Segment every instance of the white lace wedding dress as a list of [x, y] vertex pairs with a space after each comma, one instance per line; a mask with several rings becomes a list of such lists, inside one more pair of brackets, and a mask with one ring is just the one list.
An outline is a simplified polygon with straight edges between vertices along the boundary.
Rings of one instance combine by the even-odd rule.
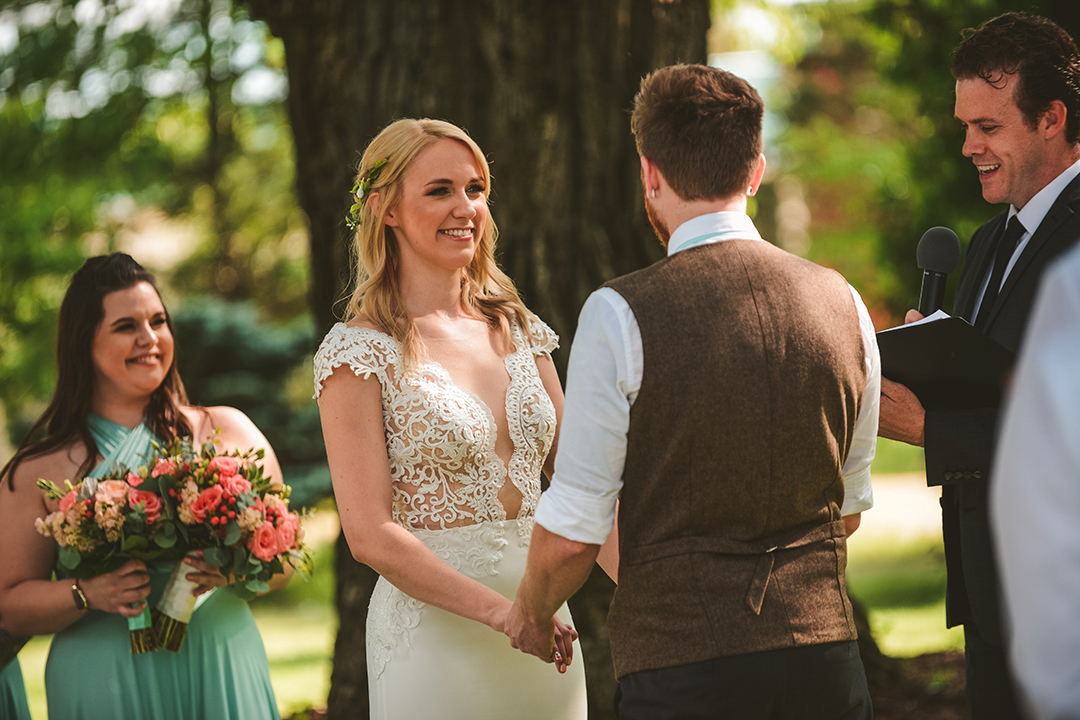
[[[518, 326], [511, 327], [514, 350], [504, 361], [510, 379], [505, 401], [513, 452], [507, 465], [496, 455], [496, 425], [490, 410], [475, 394], [454, 384], [446, 369], [431, 360], [405, 371], [403, 354], [394, 338], [374, 330], [335, 324], [324, 340], [314, 360], [316, 397], [324, 381], [341, 365], [364, 378], [374, 376], [381, 384], [384, 424], [393, 483], [393, 518], [453, 568], [512, 599], [525, 570], [534, 512], [540, 493], [540, 474], [554, 437], [556, 420], [553, 406], [541, 382], [534, 357], [557, 348], [557, 338], [545, 324], [533, 318], [531, 328], [537, 340], [531, 344]], [[507, 637], [485, 626], [415, 600], [380, 578], [370, 601], [367, 620], [367, 662], [372, 720], [465, 719], [583, 719], [587, 716], [583, 657], [576, 642], [574, 661], [566, 673], [510, 647]], [[497, 496], [508, 480], [521, 492], [522, 503], [518, 518], [509, 520]], [[564, 605], [558, 617], [572, 625], [568, 609]]]

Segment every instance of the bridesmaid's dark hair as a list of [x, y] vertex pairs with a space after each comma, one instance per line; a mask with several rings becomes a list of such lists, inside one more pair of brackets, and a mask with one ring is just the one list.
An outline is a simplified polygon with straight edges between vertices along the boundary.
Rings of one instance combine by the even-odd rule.
[[[89, 451], [77, 474], [81, 478], [93, 469], [99, 451], [86, 423], [92, 404], [94, 373], [92, 354], [93, 339], [104, 315], [103, 298], [110, 293], [127, 289], [145, 281], [157, 290], [155, 278], [129, 255], [118, 252], [90, 258], [74, 274], [60, 307], [57, 335], [57, 382], [52, 400], [28, 433], [11, 459], [0, 470], [0, 485], [6, 477], [12, 490], [15, 470], [27, 458], [43, 455], [79, 440]], [[176, 367], [176, 352], [162, 384], [151, 394], [144, 421], [156, 437], [168, 441], [178, 436], [193, 435], [192, 428], [180, 408], [187, 403], [186, 393]], [[175, 340], [171, 317], [166, 310], [166, 323]]]

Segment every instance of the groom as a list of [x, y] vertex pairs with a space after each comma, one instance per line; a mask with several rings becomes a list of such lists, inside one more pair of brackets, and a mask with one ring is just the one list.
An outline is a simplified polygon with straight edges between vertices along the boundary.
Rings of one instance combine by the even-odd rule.
[[699, 65], [680, 65], [657, 70], [642, 81], [632, 116], [648, 215], [669, 256], [644, 270], [616, 279], [590, 296], [583, 308], [569, 364], [566, 404], [554, 480], [539, 502], [527, 569], [505, 627], [515, 647], [551, 661], [553, 613], [584, 581], [609, 533], [618, 541], [617, 564], [599, 560], [619, 584], [608, 616], [613, 658], [619, 685], [615, 703], [620, 720], [698, 717], [861, 719], [872, 715], [845, 583], [846, 535], [858, 527], [860, 512], [872, 506], [868, 471], [875, 447], [880, 375], [873, 326], [859, 297], [839, 275], [763, 242], [745, 208], [763, 178], [762, 101], [750, 84], [724, 71]]

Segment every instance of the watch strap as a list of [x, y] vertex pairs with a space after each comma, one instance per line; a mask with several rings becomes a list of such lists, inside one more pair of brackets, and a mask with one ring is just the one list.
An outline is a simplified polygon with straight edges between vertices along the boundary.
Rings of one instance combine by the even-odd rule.
[[86, 596], [80, 587], [79, 588], [78, 580], [75, 580], [71, 588], [72, 595], [77, 609], [81, 611], [87, 611], [89, 608], [89, 604]]

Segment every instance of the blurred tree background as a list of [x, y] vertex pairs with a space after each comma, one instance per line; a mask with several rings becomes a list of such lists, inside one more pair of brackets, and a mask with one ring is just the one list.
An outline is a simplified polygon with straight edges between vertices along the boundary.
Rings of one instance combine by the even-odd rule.
[[[561, 367], [571, 343], [578, 308], [588, 292], [605, 279], [645, 264], [661, 254], [645, 225], [634, 158], [626, 155], [629, 99], [620, 95], [606, 105], [582, 102], [662, 62], [696, 57], [660, 52], [639, 58], [617, 43], [641, 43], [678, 13], [704, 6], [704, 1], [614, 0], [585, 11], [576, 2], [471, 4], [468, 13], [487, 14], [475, 41], [489, 57], [515, 57], [520, 64], [498, 78], [477, 64], [445, 63], [428, 54], [441, 40], [415, 41], [443, 23], [459, 33], [472, 30], [472, 15], [436, 9], [380, 14], [391, 2], [180, 0], [0, 0], [0, 459], [7, 459], [52, 391], [55, 319], [68, 276], [90, 255], [124, 249], [157, 273], [177, 323], [181, 369], [194, 402], [240, 406], [265, 430], [302, 501], [330, 490], [311, 386], [310, 358], [348, 274], [343, 223], [352, 166], [367, 139], [404, 108], [463, 122], [492, 156], [496, 192], [493, 213], [503, 232], [501, 258], [534, 309], [562, 334]], [[766, 183], [750, 209], [765, 236], [784, 248], [841, 271], [864, 296], [880, 329], [896, 323], [918, 298], [915, 246], [927, 227], [946, 224], [966, 243], [972, 231], [1000, 209], [986, 205], [954, 118], [949, 56], [964, 29], [1009, 9], [1045, 14], [1078, 36], [1080, 5], [1073, 0], [842, 0], [800, 3], [759, 0], [712, 0], [712, 27], [696, 52], [760, 85], [768, 107]], [[310, 62], [327, 38], [320, 25], [341, 8], [368, 16], [366, 35], [331, 51], [354, 56], [343, 69]], [[313, 140], [321, 104], [337, 100], [361, 109], [335, 130], [337, 144]], [[530, 99], [506, 91], [552, 62], [566, 82], [545, 79]], [[611, 166], [604, 184], [580, 183], [570, 171], [575, 161]], [[493, 148], [512, 147], [515, 137], [552, 148], [532, 162]], [[453, 77], [481, 73], [452, 104]], [[416, 57], [389, 68], [372, 49]], [[620, 213], [586, 215], [590, 203], [620, 208]], [[440, 94], [416, 80], [430, 75], [431, 82], [450, 83]], [[311, 174], [325, 173], [334, 192], [323, 192]], [[593, 46], [612, 49], [611, 57], [575, 51]], [[568, 125], [559, 125], [576, 103], [582, 105]], [[308, 169], [297, 174], [297, 146]], [[701, 18], [686, 21], [704, 35]]]

